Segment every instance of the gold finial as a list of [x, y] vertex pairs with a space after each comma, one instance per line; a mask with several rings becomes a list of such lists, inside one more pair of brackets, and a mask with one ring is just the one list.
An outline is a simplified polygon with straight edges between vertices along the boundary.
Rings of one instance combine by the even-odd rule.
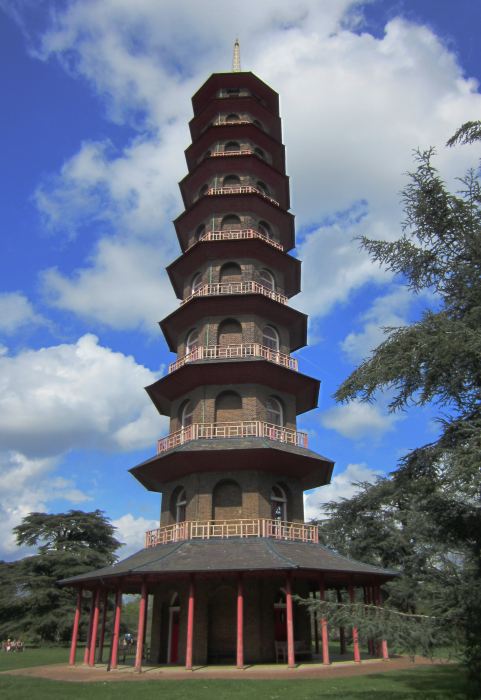
[[232, 72], [241, 72], [240, 53], [240, 45], [239, 40], [237, 37], [234, 43], [233, 54], [232, 68]]

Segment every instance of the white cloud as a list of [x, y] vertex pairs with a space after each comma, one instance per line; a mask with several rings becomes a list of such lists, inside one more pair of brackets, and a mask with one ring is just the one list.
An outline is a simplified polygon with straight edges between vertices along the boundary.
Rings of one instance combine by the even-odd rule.
[[413, 295], [406, 286], [397, 286], [388, 293], [375, 299], [371, 306], [361, 317], [364, 325], [361, 331], [349, 333], [341, 343], [341, 348], [351, 361], [358, 362], [367, 357], [373, 349], [379, 345], [385, 338], [383, 328], [400, 327], [407, 324], [410, 307], [414, 300]]
[[36, 325], [45, 323], [41, 316], [36, 313], [31, 303], [24, 294], [18, 292], [0, 293], [0, 331], [10, 335], [15, 332], [20, 328], [29, 325]]
[[[309, 231], [299, 243], [305, 289], [295, 304], [314, 316], [323, 316], [368, 281], [382, 284], [390, 280], [351, 240], [356, 234], [391, 239], [399, 234], [401, 217], [399, 193], [406, 181], [403, 173], [412, 168], [412, 148], [443, 144], [460, 123], [481, 112], [481, 96], [474, 81], [465, 78], [456, 58], [430, 29], [397, 18], [387, 24], [383, 38], [351, 30], [359, 26], [360, 8], [354, 1], [317, 3], [313, 0], [285, 3], [269, 0], [252, 8], [249, 3], [236, 14], [236, 29], [241, 38], [244, 69], [251, 69], [280, 92], [293, 204], [299, 227]], [[189, 97], [212, 71], [229, 68], [232, 35], [232, 9], [224, 3], [193, 4], [185, 0], [169, 5], [152, 0], [132, 4], [126, 0], [94, 0], [88, 3], [73, 2], [56, 14], [42, 40], [39, 55], [46, 59], [56, 55], [71, 72], [84, 76], [103, 99], [112, 118], [146, 131], [118, 152], [108, 143], [85, 143], [52, 179], [44, 182], [37, 192], [37, 202], [49, 225], [72, 235], [86, 224], [97, 226], [100, 242], [87, 263], [71, 274], [49, 273], [45, 279], [54, 304], [119, 328], [146, 327], [146, 314], [138, 303], [122, 313], [116, 300], [124, 281], [113, 274], [119, 249], [132, 253], [129, 276], [137, 281], [139, 254], [144, 262], [144, 287], [160, 291], [159, 271], [146, 259], [155, 252], [159, 267], [174, 255], [175, 235], [165, 222], [181, 209], [175, 182], [185, 171], [181, 152], [188, 143]], [[439, 164], [449, 182], [472, 162], [472, 149], [450, 149], [439, 154]], [[133, 238], [151, 241], [141, 252], [126, 239]], [[104, 236], [115, 236], [107, 246]]]
[[329, 409], [321, 414], [321, 422], [324, 427], [334, 430], [339, 433], [344, 437], [357, 440], [363, 438], [379, 438], [385, 433], [393, 429], [394, 423], [400, 419], [399, 415], [383, 413], [378, 406], [354, 400], [347, 404], [335, 406]]
[[134, 329], [139, 328], [150, 334], [159, 334], [157, 322], [172, 311], [176, 304], [175, 296], [162, 266], [163, 255], [157, 244], [132, 241], [120, 241], [116, 239], [104, 238], [99, 243], [88, 265], [78, 270], [70, 277], [55, 269], [45, 270], [42, 276], [43, 289], [47, 300], [55, 307], [71, 311], [85, 318], [116, 329]]
[[145, 531], [157, 528], [159, 525], [159, 520], [146, 519], [140, 516], [136, 517], [130, 513], [128, 513], [111, 522], [117, 529], [116, 537], [126, 545], [120, 551], [119, 555], [121, 559], [126, 557], [145, 547]]
[[373, 483], [381, 472], [369, 468], [365, 463], [357, 464], [348, 464], [345, 470], [333, 477], [330, 484], [311, 491], [304, 494], [304, 502], [305, 520], [318, 519], [324, 515], [323, 505], [328, 502], [351, 498], [360, 489], [354, 484], [365, 482]]
[[2, 532], [2, 539], [0, 545], [0, 559], [5, 556], [18, 558], [26, 555], [30, 550], [25, 547], [18, 548], [11, 528], [19, 524], [23, 518], [31, 512], [44, 512], [48, 510], [48, 503], [54, 500], [62, 499], [75, 506], [89, 500], [89, 496], [77, 488], [72, 480], [53, 476], [58, 461], [54, 458], [30, 458], [18, 452], [0, 452], [0, 528]]
[[88, 449], [97, 448], [123, 450], [153, 445], [156, 438], [165, 426], [165, 420], [159, 416], [141, 388], [155, 380], [157, 375], [135, 362], [134, 358], [101, 346], [94, 335], [85, 335], [74, 344], [66, 344], [34, 350], [26, 350], [13, 357], [0, 356], [0, 449], [20, 451], [30, 457], [46, 457], [60, 454], [70, 449], [79, 448]]

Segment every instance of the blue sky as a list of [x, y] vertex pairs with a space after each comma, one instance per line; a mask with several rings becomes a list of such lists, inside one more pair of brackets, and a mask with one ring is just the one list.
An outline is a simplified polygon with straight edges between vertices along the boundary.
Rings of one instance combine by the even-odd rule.
[[480, 117], [481, 51], [478, 40], [481, 4], [472, 0], [424, 0], [353, 2], [349, 0], [245, 1], [234, 19], [228, 3], [146, 0], [32, 1], [0, 0], [1, 95], [0, 188], [0, 525], [4, 533], [0, 557], [11, 559], [22, 555], [7, 532], [30, 510], [102, 509], [115, 521], [128, 552], [142, 545], [142, 532], [158, 522], [159, 497], [145, 491], [126, 470], [154, 453], [156, 438], [166, 433], [167, 421], [156, 414], [143, 390], [172, 360], [156, 323], [177, 305], [163, 269], [179, 252], [171, 221], [182, 209], [177, 183], [186, 172], [183, 150], [189, 142], [190, 97], [211, 73], [230, 69], [232, 40], [239, 34], [243, 68], [255, 72], [279, 92], [298, 243], [296, 253], [303, 261], [303, 292], [291, 302], [310, 315], [310, 346], [297, 353], [302, 371], [322, 379], [319, 409], [300, 417], [299, 427], [309, 432], [311, 447], [337, 461], [333, 485], [307, 496], [307, 515], [315, 515], [323, 501], [352, 494], [351, 482], [388, 472], [407, 450], [436, 437], [435, 408], [413, 409], [396, 417], [388, 414], [389, 395], [379, 396], [375, 405], [336, 406], [331, 397], [337, 386], [382, 337], [381, 327], [406, 324], [435, 301], [427, 295], [414, 299], [398, 281], [372, 264], [352, 239], [359, 234], [391, 239], [399, 235], [402, 212], [398, 201], [416, 147], [437, 146], [437, 162], [449, 184], [480, 156], [474, 149], [444, 149], [443, 144], [462, 122]]

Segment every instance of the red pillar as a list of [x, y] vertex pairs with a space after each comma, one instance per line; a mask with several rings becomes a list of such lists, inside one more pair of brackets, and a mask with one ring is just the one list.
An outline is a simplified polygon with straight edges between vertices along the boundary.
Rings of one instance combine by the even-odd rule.
[[[389, 658], [388, 647], [386, 639], [381, 639], [381, 652], [383, 660], [387, 661]], [[375, 591], [376, 605], [381, 607], [381, 594], [380, 587], [376, 585]]]
[[70, 649], [69, 664], [74, 666], [75, 662], [76, 650], [78, 637], [78, 633], [81, 614], [82, 598], [82, 588], [79, 588], [77, 595], [77, 600], [72, 633], [71, 647]]
[[95, 605], [94, 606], [95, 596], [95, 591], [92, 591], [91, 598], [91, 606], [89, 618], [89, 622], [87, 634], [86, 641], [84, 656], [84, 665], [89, 663], [91, 641], [93, 625], [93, 621]]
[[195, 600], [195, 593], [194, 578], [191, 574], [189, 586], [188, 608], [187, 629], [186, 654], [186, 670], [192, 670], [193, 666], [193, 642], [194, 622]]
[[102, 598], [102, 619], [100, 636], [99, 643], [99, 648], [97, 658], [97, 663], [102, 663], [104, 643], [105, 639], [106, 618], [108, 606], [108, 591], [104, 591]]
[[95, 593], [94, 612], [92, 626], [92, 630], [90, 642], [89, 658], [88, 663], [90, 666], [94, 666], [95, 662], [95, 656], [97, 636], [99, 619], [100, 609], [100, 588], [97, 588]]
[[[353, 626], [352, 629], [353, 648], [354, 656], [354, 661], [359, 663], [361, 661], [359, 645], [359, 639], [357, 626]], [[351, 603], [355, 603], [355, 593], [353, 585], [349, 583], [349, 598]]]
[[141, 673], [143, 650], [144, 636], [146, 612], [147, 590], [147, 585], [145, 581], [142, 581], [141, 590], [141, 597], [139, 607], [138, 627], [137, 634], [137, 645], [136, 649], [135, 670]]
[[112, 645], [111, 668], [117, 668], [118, 662], [118, 652], [120, 632], [121, 609], [122, 605], [122, 593], [120, 585], [116, 590], [115, 605], [114, 629], [113, 632]]
[[[320, 620], [321, 626], [322, 650], [323, 664], [330, 664], [329, 652], [328, 629], [328, 623], [326, 618], [323, 615]], [[325, 600], [325, 585], [323, 576], [321, 578], [319, 588], [320, 596], [320, 600], [323, 601]]]
[[243, 582], [242, 574], [238, 574], [237, 601], [237, 668], [244, 668], [244, 638], [243, 631], [244, 621], [243, 617], [244, 609]]
[[295, 668], [294, 630], [293, 617], [292, 588], [291, 587], [291, 573], [289, 572], [286, 579], [286, 613], [287, 635], [288, 668]]
[[[340, 652], [341, 656], [346, 653], [346, 646], [345, 629], [341, 626], [339, 629]], [[336, 589], [337, 602], [342, 604], [342, 596], [340, 588]]]

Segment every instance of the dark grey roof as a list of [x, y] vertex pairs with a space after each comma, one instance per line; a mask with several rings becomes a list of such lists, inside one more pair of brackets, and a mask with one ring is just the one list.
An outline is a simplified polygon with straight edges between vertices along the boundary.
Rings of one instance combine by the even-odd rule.
[[258, 537], [202, 540], [189, 540], [143, 549], [115, 565], [63, 580], [60, 585], [68, 585], [130, 575], [194, 573], [241, 571], [246, 572], [308, 570], [322, 572], [369, 576], [374, 575], [388, 579], [399, 573], [349, 559], [321, 545], [294, 541], [286, 541]]

